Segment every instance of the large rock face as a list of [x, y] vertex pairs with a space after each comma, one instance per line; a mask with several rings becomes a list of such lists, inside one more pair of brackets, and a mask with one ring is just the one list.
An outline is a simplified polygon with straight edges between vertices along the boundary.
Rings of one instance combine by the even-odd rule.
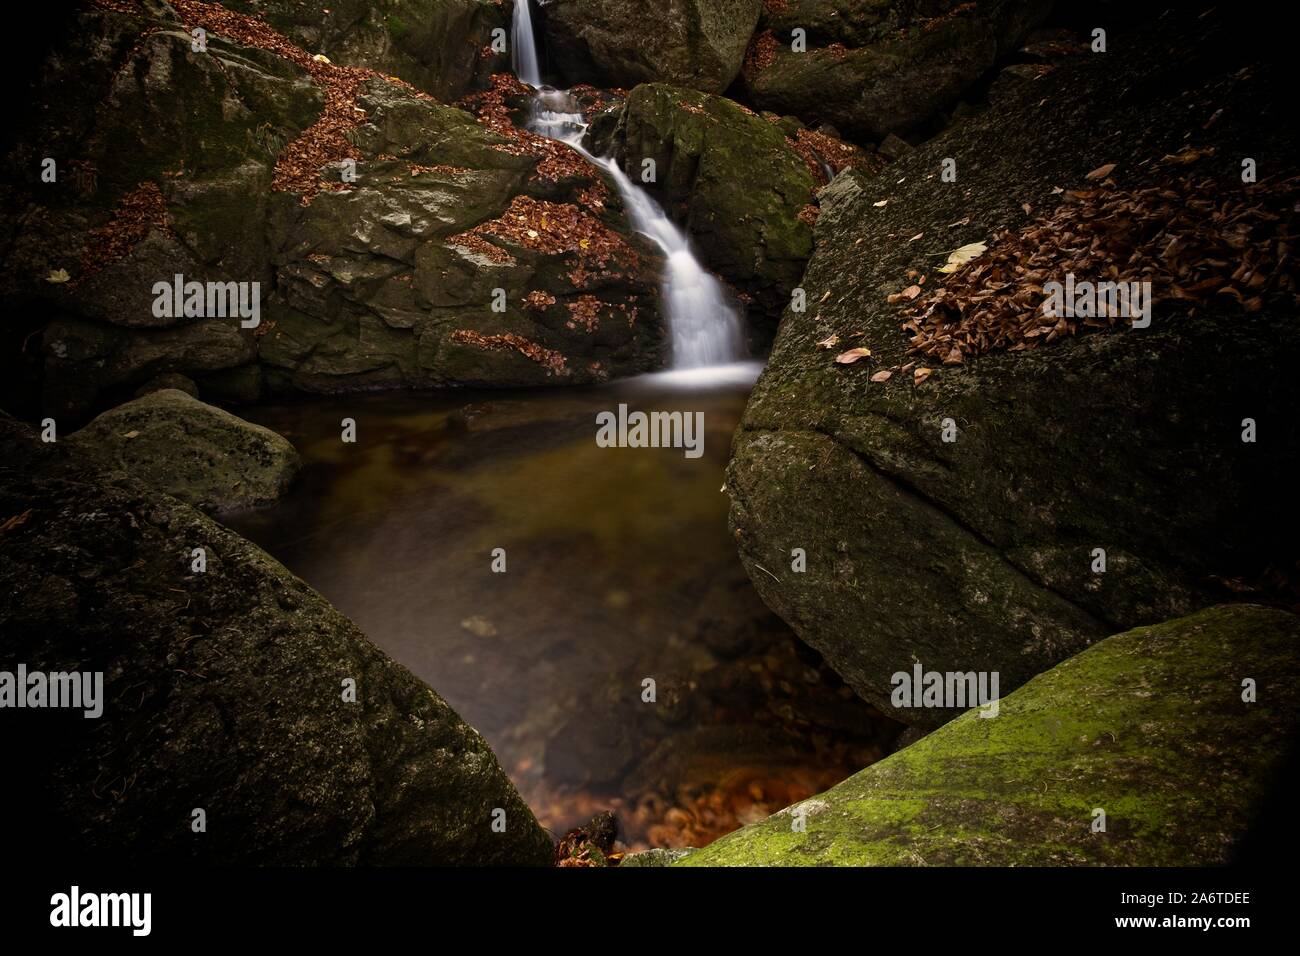
[[496, 53], [491, 49], [493, 29], [509, 29], [508, 5], [490, 0], [387, 0], [379, 5], [370, 0], [231, 0], [220, 0], [222, 5], [242, 13], [258, 15], [294, 43], [313, 54], [322, 54], [340, 65], [372, 68], [387, 75], [397, 75], [441, 99], [454, 100], [474, 89], [484, 87], [492, 73], [510, 68], [508, 53]]
[[[89, 7], [37, 85], [43, 128], [18, 146], [10, 159], [30, 176], [28, 187], [3, 191], [8, 265], [0, 290], [14, 315], [42, 333], [27, 344], [29, 354], [43, 349], [46, 411], [79, 418], [108, 399], [123, 399], [158, 374], [181, 373], [195, 380], [205, 398], [255, 400], [264, 388], [331, 392], [398, 386], [578, 384], [661, 367], [665, 335], [656, 307], [659, 259], [650, 244], [629, 232], [615, 192], [598, 170], [569, 148], [514, 129], [505, 100], [518, 90], [508, 82], [477, 98], [478, 119], [375, 71], [320, 62], [259, 21], [214, 5], [178, 0], [176, 9], [131, 15]], [[154, 285], [177, 276], [202, 283], [260, 284], [260, 323], [234, 315], [160, 308]], [[207, 28], [207, 52], [194, 52], [188, 26]], [[38, 181], [46, 156], [59, 162], [56, 182]]]
[[568, 82], [628, 87], [645, 82], [664, 82], [715, 93], [723, 92], [738, 75], [746, 47], [760, 16], [761, 0], [606, 0], [543, 0], [542, 19], [550, 65]]
[[[954, 711], [894, 708], [891, 675], [912, 670], [999, 671], [1003, 693], [1111, 632], [1173, 617], [1291, 572], [1297, 518], [1275, 503], [1286, 500], [1298, 474], [1296, 408], [1300, 331], [1286, 277], [1271, 265], [1262, 271], [1283, 283], [1248, 312], [1216, 288], [1232, 286], [1237, 241], [1204, 206], [1193, 218], [1217, 252], [1198, 260], [1211, 275], [1200, 298], [1159, 279], [1151, 327], [1066, 337], [1032, 350], [987, 352], [950, 366], [910, 352], [899, 295], [923, 277], [926, 290], [944, 281], [935, 267], [964, 244], [988, 240], [993, 256], [1044, 211], [1065, 209], [1036, 263], [1038, 286], [1011, 273], [985, 297], [990, 309], [1015, 292], [1029, 316], [1040, 311], [1042, 282], [1065, 280], [1057, 253], [1076, 229], [1087, 249], [1088, 226], [1062, 188], [1102, 197], [1157, 187], [1100, 221], [1118, 232], [1141, 221], [1132, 250], [1147, 258], [1168, 250], [1170, 222], [1144, 221], [1138, 211], [1174, 182], [1208, 180], [1219, 205], [1239, 211], [1261, 202], [1279, 224], [1287, 221], [1294, 195], [1243, 188], [1234, 144], [1249, 116], [1255, 144], [1285, 180], [1295, 148], [1265, 65], [1218, 100], [1242, 116], [1188, 137], [1166, 106], [1170, 90], [1196, 95], [1225, 79], [1187, 49], [1215, 49], [1213, 39], [1188, 44], [1172, 23], [1165, 38], [1141, 36], [1141, 52], [1108, 61], [1088, 56], [1027, 86], [1015, 102], [964, 121], [872, 182], [847, 172], [823, 192], [814, 253], [804, 279], [809, 311], [786, 314], [766, 370], [750, 398], [727, 477], [739, 550], [760, 593], [861, 695], [907, 723], [935, 727]], [[1247, 226], [1242, 248], [1276, 257], [1280, 234]], [[1102, 255], [1087, 269], [1125, 277], [1123, 263]], [[832, 357], [855, 346], [871, 349], [872, 357], [842, 366]], [[1118, 160], [1110, 186], [1086, 174]], [[955, 160], [957, 183], [940, 181], [945, 157]], [[807, 552], [807, 571], [791, 570], [796, 547]], [[1242, 441], [1245, 418], [1261, 429], [1255, 442]], [[917, 359], [934, 373], [916, 380]]]
[[[439, 696], [373, 646], [355, 626], [265, 553], [181, 503], [119, 473], [102, 473], [60, 445], [42, 446], [21, 426], [3, 417], [0, 436], [0, 670], [103, 672], [102, 716], [86, 719], [80, 710], [5, 709], [7, 760], [24, 785], [4, 788], [3, 808], [19, 845], [73, 858], [265, 865], [394, 864], [547, 864], [552, 846], [482, 740]], [[193, 571], [193, 548], [206, 550], [206, 571]], [[504, 811], [505, 832], [492, 828], [495, 810]], [[204, 810], [205, 832], [195, 831], [195, 809]]]
[[[830, 123], [846, 135], [861, 140], [874, 140], [919, 126], [954, 101], [1051, 10], [1051, 0], [982, 0], [978, 5], [951, 0], [924, 0], [920, 3], [891, 0], [792, 0], [772, 5], [748, 53], [742, 74], [744, 94], [759, 108], [797, 115], [807, 123]], [[804, 50], [795, 50], [795, 30], [803, 30]]]
[[[1218, 607], [1178, 620], [1113, 636], [1036, 678], [1002, 701], [999, 716], [984, 719], [974, 710], [826, 792], [697, 850], [676, 865], [1058, 866], [1065, 865], [1205, 866], [1227, 863], [1263, 806], [1300, 723], [1300, 659], [1295, 652], [1300, 619], [1286, 611], [1243, 605]], [[1243, 702], [1243, 680], [1257, 682], [1257, 702]], [[1104, 830], [1093, 832], [1097, 809], [1104, 811]]]
[[799, 280], [812, 247], [811, 212], [815, 182], [812, 172], [778, 127], [728, 99], [662, 84], [643, 84], [629, 94], [611, 144], [624, 169], [638, 182], [646, 159], [655, 162], [655, 182], [644, 184], [687, 229], [706, 264], [747, 297], [760, 318], [773, 327]]
[[287, 490], [301, 464], [294, 447], [279, 434], [206, 404], [177, 389], [163, 389], [107, 411], [68, 438], [69, 443], [106, 470], [123, 470], [154, 488], [204, 510], [221, 511], [270, 504]]

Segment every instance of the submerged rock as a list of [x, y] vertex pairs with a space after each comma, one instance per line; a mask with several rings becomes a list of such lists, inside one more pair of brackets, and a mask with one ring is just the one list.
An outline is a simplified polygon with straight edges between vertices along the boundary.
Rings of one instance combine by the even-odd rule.
[[[983, 719], [975, 709], [827, 791], [693, 852], [680, 865], [1042, 866], [1046, 865], [1203, 866], [1229, 862], [1267, 797], [1300, 723], [1300, 658], [1295, 654], [1300, 618], [1289, 612], [1249, 605], [1216, 607], [1185, 618], [1116, 635], [1042, 674], [1002, 701], [1000, 715]], [[1243, 701], [1243, 682], [1248, 678], [1257, 683], [1258, 702]]]
[[631, 87], [643, 82], [664, 82], [714, 93], [723, 92], [738, 75], [746, 47], [762, 11], [759, 0], [547, 0], [541, 7], [548, 59], [568, 83], [592, 83], [617, 87]]
[[[101, 472], [64, 444], [43, 445], [13, 420], [0, 416], [0, 514], [7, 519], [0, 541], [0, 670], [102, 672], [102, 715], [88, 720], [80, 710], [5, 710], [9, 781], [0, 798], [13, 852], [38, 851], [52, 858], [235, 865], [547, 865], [553, 847], [483, 741], [437, 694], [372, 645], [352, 623], [265, 553], [192, 509], [126, 475]], [[205, 549], [206, 568], [194, 571], [194, 548]]]
[[[920, 664], [927, 672], [999, 672], [1003, 693], [1108, 634], [1177, 616], [1259, 586], [1292, 566], [1298, 519], [1285, 507], [1300, 468], [1294, 409], [1300, 401], [1300, 332], [1292, 296], [1275, 294], [1249, 312], [1228, 295], [1182, 298], [1161, 281], [1150, 326], [1060, 336], [1037, 348], [969, 354], [952, 366], [913, 352], [903, 313], [910, 284], [922, 298], [946, 279], [936, 268], [957, 248], [982, 241], [995, 251], [1046, 214], [1062, 209], [1058, 239], [1088, 228], [1062, 190], [1155, 195], [1188, 176], [1216, 184], [1218, 204], [1265, 205], [1276, 223], [1287, 219], [1274, 194], [1242, 186], [1235, 158], [1242, 125], [1195, 121], [1191, 142], [1206, 152], [1191, 170], [1161, 160], [1188, 147], [1185, 125], [1165, 108], [1170, 90], [1206, 96], [1250, 119], [1258, 149], [1276, 157], [1281, 180], [1296, 146], [1266, 64], [1223, 96], [1223, 76], [1186, 50], [1216, 48], [1188, 32], [1221, 29], [1207, 20], [1140, 37], [1158, 56], [1082, 57], [1041, 78], [1012, 106], [971, 117], [897, 161], [879, 181], [844, 172], [822, 192], [814, 253], [802, 282], [809, 306], [805, 314], [786, 311], [770, 360], [748, 403], [728, 472], [731, 524], [750, 576], [763, 598], [864, 697], [907, 724], [936, 727], [961, 709], [894, 707], [892, 676]], [[1038, 279], [1002, 277], [1030, 316], [1042, 306], [1033, 284], [1066, 280], [1056, 243], [1044, 241], [1034, 259]], [[1165, 251], [1162, 226], [1133, 211], [1104, 219], [1112, 231], [1142, 222], [1131, 248]], [[1124, 264], [1098, 255], [1087, 279], [1126, 275]], [[1252, 233], [1245, 248], [1272, 257], [1277, 239]], [[1245, 418], [1268, 428], [1269, 440], [1242, 441]], [[866, 360], [838, 365], [835, 354], [856, 347], [871, 350]], [[1087, 174], [1119, 160], [1109, 185]], [[948, 157], [958, 170], [956, 183], [939, 179]], [[792, 568], [794, 548], [806, 553], [806, 572]], [[955, 320], [946, 332], [954, 341], [966, 334]]]
[[210, 512], [266, 505], [277, 500], [288, 488], [300, 467], [299, 455], [285, 438], [266, 428], [248, 422], [173, 388], [154, 392], [105, 412], [67, 439], [70, 445], [105, 469], [125, 471], [148, 486]]

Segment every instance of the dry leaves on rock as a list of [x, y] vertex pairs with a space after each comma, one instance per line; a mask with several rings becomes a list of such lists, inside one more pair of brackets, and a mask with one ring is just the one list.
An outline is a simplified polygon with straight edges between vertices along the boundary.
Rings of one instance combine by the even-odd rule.
[[488, 351], [516, 351], [528, 358], [547, 368], [549, 374], [559, 376], [567, 376], [571, 374], [564, 356], [557, 352], [513, 333], [487, 335], [471, 330], [462, 329], [452, 332], [450, 339], [458, 343], [469, 345]]
[[1127, 191], [1100, 187], [1065, 192], [1065, 203], [1016, 232], [1005, 230], [996, 236], [989, 252], [924, 297], [903, 308], [903, 329], [912, 334], [912, 350], [951, 365], [966, 357], [999, 350], [1025, 350], [1070, 335], [1128, 325], [1129, 320], [1116, 314], [1066, 318], [1044, 314], [1044, 284], [1074, 275], [1077, 282], [1151, 282], [1153, 299], [1204, 303], [1221, 296], [1237, 301], [1245, 312], [1258, 312], [1269, 295], [1296, 295], [1294, 251], [1296, 244], [1300, 177], [1230, 189], [1212, 181], [1177, 180], [1169, 184]]

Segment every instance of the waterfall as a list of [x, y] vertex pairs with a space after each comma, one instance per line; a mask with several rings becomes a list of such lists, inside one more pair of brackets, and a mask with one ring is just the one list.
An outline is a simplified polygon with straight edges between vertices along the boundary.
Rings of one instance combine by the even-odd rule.
[[512, 21], [511, 49], [512, 53], [512, 66], [517, 77], [523, 82], [536, 87], [541, 85], [538, 50], [531, 17], [531, 0], [515, 0]]
[[[719, 281], [702, 266], [691, 250], [687, 238], [643, 188], [631, 180], [612, 158], [592, 156], [581, 144], [588, 125], [568, 91], [540, 88], [535, 96], [529, 127], [534, 132], [569, 145], [594, 164], [607, 171], [617, 187], [633, 228], [653, 241], [663, 251], [666, 261], [661, 284], [661, 300], [669, 328], [673, 369], [696, 369], [736, 362], [746, 355], [739, 313]], [[512, 43], [517, 74], [522, 81], [537, 87], [537, 51], [528, 0], [516, 0]], [[521, 70], [531, 68], [532, 73], [527, 75]]]

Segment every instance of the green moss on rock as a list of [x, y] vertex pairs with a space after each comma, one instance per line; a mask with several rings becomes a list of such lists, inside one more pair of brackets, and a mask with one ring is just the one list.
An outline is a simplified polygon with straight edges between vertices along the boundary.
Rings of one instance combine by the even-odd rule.
[[[1031, 681], [1001, 701], [1000, 715], [985, 719], [975, 709], [828, 791], [717, 841], [676, 864], [688, 866], [787, 865], [1111, 865], [1177, 866], [1223, 864], [1246, 832], [1300, 723], [1300, 619], [1289, 612], [1250, 605], [1218, 606], [1181, 619], [1112, 636]], [[1242, 681], [1249, 677], [1258, 683], [1258, 703], [1242, 701]], [[1095, 809], [1105, 811], [1105, 832], [1093, 831]], [[807, 829], [793, 829], [800, 817]]]

